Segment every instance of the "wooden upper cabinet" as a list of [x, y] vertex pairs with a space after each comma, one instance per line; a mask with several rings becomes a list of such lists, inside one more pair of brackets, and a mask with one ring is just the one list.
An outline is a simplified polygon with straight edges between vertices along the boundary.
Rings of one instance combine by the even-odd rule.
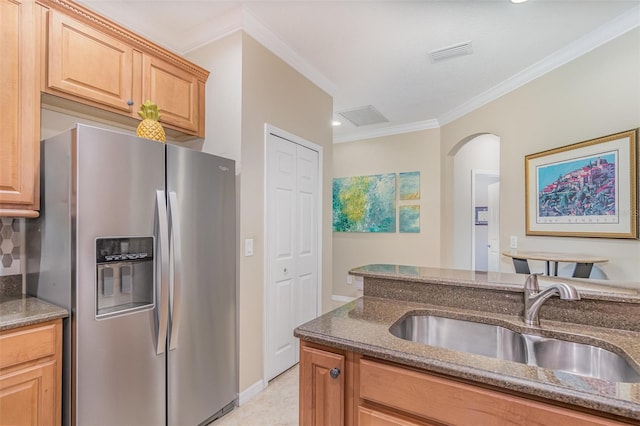
[[47, 87], [55, 94], [59, 91], [82, 98], [89, 101], [130, 114], [133, 110], [133, 91], [134, 71], [133, 64], [134, 48], [119, 40], [60, 13], [54, 12], [49, 14], [48, 67]]
[[199, 97], [204, 95], [199, 93], [199, 82], [195, 76], [161, 59], [148, 55], [143, 55], [143, 102], [148, 99], [156, 103], [160, 107], [161, 122], [171, 124], [181, 128], [197, 132], [200, 125]]
[[39, 205], [37, 194], [38, 189], [40, 108], [37, 66], [36, 31], [37, 16], [34, 2], [30, 0], [0, 0], [0, 46], [2, 46], [2, 57], [0, 64], [0, 216], [37, 217]]
[[43, 91], [57, 97], [54, 101], [46, 97], [46, 102], [56, 106], [60, 98], [75, 101], [75, 105], [64, 105], [73, 110], [79, 110], [78, 105], [88, 105], [96, 108], [89, 115], [107, 111], [112, 116], [100, 117], [135, 125], [140, 120], [138, 112], [143, 101], [150, 100], [158, 105], [161, 115], [160, 120], [169, 135], [181, 140], [187, 135], [204, 137], [205, 97], [205, 85], [209, 74], [206, 70], [118, 25], [77, 3], [67, 0], [38, 0], [43, 5], [49, 8], [47, 51], [47, 76]]

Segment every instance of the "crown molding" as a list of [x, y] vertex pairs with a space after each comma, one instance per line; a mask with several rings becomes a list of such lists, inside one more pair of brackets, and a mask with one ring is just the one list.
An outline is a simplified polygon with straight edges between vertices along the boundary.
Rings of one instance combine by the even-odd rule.
[[189, 41], [181, 52], [183, 56], [209, 44], [225, 37], [239, 30], [243, 30], [243, 12], [242, 7], [238, 6], [215, 18], [191, 29], [185, 36]]
[[314, 67], [306, 61], [294, 50], [278, 37], [277, 37], [273, 31], [266, 26], [245, 6], [243, 6], [242, 18], [242, 29], [281, 59], [291, 66], [297, 71], [330, 95], [333, 96], [338, 92], [337, 86]]
[[640, 26], [640, 6], [636, 6], [628, 11], [573, 42], [513, 76], [439, 117], [438, 122], [442, 125], [446, 125], [520, 87], [570, 62], [587, 53]]
[[[334, 143], [339, 143], [417, 131], [441, 127], [458, 119], [520, 87], [562, 66], [622, 35], [640, 26], [640, 5], [633, 8], [513, 76], [436, 118], [423, 121], [367, 130], [358, 130], [334, 137]], [[245, 5], [229, 12], [216, 20], [216, 25], [207, 24], [208, 29], [215, 28], [217, 32], [205, 34], [206, 28], [197, 28], [192, 32], [198, 35], [188, 52], [240, 30], [244, 31], [331, 96], [335, 96], [338, 90], [336, 85], [306, 61], [257, 18]]]
[[341, 143], [364, 139], [368, 139], [399, 134], [407, 133], [424, 130], [439, 128], [440, 126], [438, 120], [433, 119], [423, 121], [372, 129], [362, 130], [358, 130], [354, 132], [348, 132], [348, 134], [340, 135], [334, 137], [333, 143]]

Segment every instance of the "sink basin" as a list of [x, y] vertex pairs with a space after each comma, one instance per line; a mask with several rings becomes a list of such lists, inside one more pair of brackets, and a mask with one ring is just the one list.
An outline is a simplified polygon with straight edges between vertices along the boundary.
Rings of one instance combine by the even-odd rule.
[[640, 382], [640, 374], [633, 369], [623, 358], [616, 354], [601, 348], [585, 344], [525, 335], [529, 345], [531, 355], [528, 363], [544, 368], [563, 371], [585, 376], [593, 377], [616, 382]]
[[428, 315], [412, 315], [399, 320], [390, 327], [389, 332], [399, 338], [438, 347], [501, 359], [574, 374], [616, 382], [640, 383], [640, 374], [625, 359], [614, 353], [598, 347], [556, 339], [527, 334], [521, 334], [500, 326]]
[[405, 318], [397, 322], [390, 328], [390, 332], [397, 337], [407, 340], [423, 343], [428, 345], [522, 363], [526, 363], [526, 352], [524, 340], [520, 334], [503, 327], [480, 323], [434, 316], [420, 315], [414, 315]]

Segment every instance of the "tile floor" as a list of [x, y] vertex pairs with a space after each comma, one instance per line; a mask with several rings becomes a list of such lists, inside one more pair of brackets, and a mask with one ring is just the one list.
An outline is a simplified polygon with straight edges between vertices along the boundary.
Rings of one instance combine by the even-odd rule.
[[[269, 382], [269, 386], [262, 392], [240, 407], [236, 407], [233, 411], [210, 424], [210, 426], [295, 426], [299, 425], [298, 418], [299, 382], [299, 365], [297, 364]], [[343, 301], [333, 301], [333, 309], [338, 308], [347, 302]]]
[[298, 426], [298, 398], [299, 369], [297, 364], [272, 380], [267, 388], [249, 401], [211, 424], [211, 426]]

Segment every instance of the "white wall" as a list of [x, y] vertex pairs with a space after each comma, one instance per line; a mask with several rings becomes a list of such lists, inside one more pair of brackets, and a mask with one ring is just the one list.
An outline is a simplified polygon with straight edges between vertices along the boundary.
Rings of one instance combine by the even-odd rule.
[[[488, 271], [488, 225], [475, 225], [475, 207], [488, 207], [488, 186], [499, 181], [499, 177], [488, 174], [484, 174], [479, 172], [474, 174], [475, 185], [473, 191], [475, 194], [473, 202], [473, 207], [471, 212], [472, 216], [472, 225], [474, 236], [475, 260], [475, 264], [473, 269], [481, 271]], [[495, 154], [499, 157], [499, 151]]]

